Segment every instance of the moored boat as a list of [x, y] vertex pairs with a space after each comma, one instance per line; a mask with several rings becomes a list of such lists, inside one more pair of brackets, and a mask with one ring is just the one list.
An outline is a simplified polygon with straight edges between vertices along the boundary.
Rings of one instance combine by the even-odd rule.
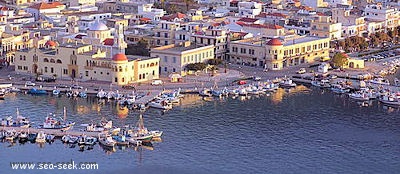
[[28, 94], [37, 95], [42, 95], [47, 94], [47, 91], [34, 88], [31, 88], [28, 92]]
[[381, 102], [385, 104], [390, 105], [400, 106], [400, 98], [396, 97], [398, 96], [392, 95], [386, 95], [382, 96], [379, 100]]
[[112, 137], [109, 134], [105, 135], [99, 134], [98, 140], [101, 145], [108, 147], [114, 147], [116, 145], [116, 141], [114, 141]]
[[35, 140], [37, 143], [45, 143], [46, 141], [46, 134], [42, 131], [40, 131], [37, 135], [37, 136]]

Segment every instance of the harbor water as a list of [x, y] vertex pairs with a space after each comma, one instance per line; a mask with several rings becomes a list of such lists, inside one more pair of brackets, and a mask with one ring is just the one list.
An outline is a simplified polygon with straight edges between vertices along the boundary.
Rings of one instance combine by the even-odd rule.
[[[334, 94], [328, 90], [323, 90], [311, 87], [300, 86], [290, 90], [279, 89], [275, 94], [248, 97], [203, 99], [196, 95], [187, 95], [178, 106], [166, 112], [150, 109], [143, 114], [145, 126], [151, 130], [164, 130], [161, 142], [156, 142], [148, 147], [119, 147], [113, 150], [104, 150], [98, 145], [89, 150], [62, 144], [60, 140], [40, 147], [36, 144], [27, 143], [23, 144], [17, 143], [13, 144], [6, 142], [0, 143], [0, 173], [121, 173], [168, 173], [219, 173], [239, 174], [247, 173], [398, 173], [400, 169], [400, 109], [386, 106], [374, 101], [367, 104], [354, 102], [345, 95]], [[0, 101], [0, 116], [14, 115], [18, 107], [22, 116], [26, 116], [39, 125], [48, 113], [52, 112], [62, 117], [63, 107], [67, 107], [67, 120], [77, 122], [73, 129], [83, 129], [78, 125], [103, 119], [113, 120], [115, 126], [133, 125], [137, 122], [139, 113], [118, 107], [113, 101], [99, 104], [97, 98], [77, 99], [69, 99], [65, 97], [18, 95], [7, 95], [5, 100]], [[67, 162], [72, 160], [78, 162], [97, 162], [99, 170], [12, 170], [9, 162]]]

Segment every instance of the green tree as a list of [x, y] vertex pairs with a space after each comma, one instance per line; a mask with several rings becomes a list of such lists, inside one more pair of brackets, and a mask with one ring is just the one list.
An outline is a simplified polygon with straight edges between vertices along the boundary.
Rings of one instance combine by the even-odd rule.
[[223, 63], [224, 62], [220, 59], [210, 59], [206, 62], [210, 65], [219, 65]]
[[333, 57], [332, 61], [334, 65], [334, 66], [339, 67], [343, 67], [343, 66], [348, 64], [348, 57], [347, 57], [342, 53], [336, 53]]
[[150, 54], [149, 50], [150, 46], [148, 42], [148, 41], [142, 39], [135, 45], [132, 44], [128, 45], [128, 46], [125, 52], [126, 55], [135, 55], [146, 56], [150, 56]]
[[197, 71], [205, 69], [207, 66], [205, 63], [190, 63], [192, 64], [187, 64], [186, 67], [187, 70]]

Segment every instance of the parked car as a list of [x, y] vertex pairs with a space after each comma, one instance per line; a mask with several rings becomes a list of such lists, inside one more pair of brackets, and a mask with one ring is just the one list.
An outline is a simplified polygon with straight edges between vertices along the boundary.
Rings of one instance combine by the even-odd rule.
[[306, 69], [305, 68], [301, 68], [295, 73], [299, 74], [303, 74], [306, 73]]
[[36, 84], [30, 81], [26, 81], [25, 84], [27, 86], [35, 86]]
[[261, 79], [261, 77], [257, 76], [253, 77], [253, 80], [256, 81], [260, 81]]
[[162, 85], [163, 83], [163, 81], [161, 80], [153, 80], [151, 83], [151, 85], [158, 86], [158, 85]]
[[70, 86], [72, 89], [83, 89], [83, 87], [76, 84], [74, 84]]
[[128, 85], [123, 85], [122, 88], [125, 89], [135, 89], [135, 86], [132, 84], [126, 84]]

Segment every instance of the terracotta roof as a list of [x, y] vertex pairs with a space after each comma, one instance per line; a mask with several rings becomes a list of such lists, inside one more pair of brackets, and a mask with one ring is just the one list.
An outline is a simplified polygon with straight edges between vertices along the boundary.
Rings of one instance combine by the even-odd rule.
[[243, 26], [243, 27], [247, 26], [246, 27], [257, 28], [261, 28], [276, 29], [274, 30], [279, 29], [283, 29], [283, 27], [278, 25], [272, 24], [246, 24], [242, 22], [237, 22], [237, 24]]
[[43, 3], [39, 3], [29, 6], [29, 8], [32, 8], [40, 10], [43, 9], [47, 9], [58, 8], [58, 7], [63, 5], [63, 4], [59, 2], [47, 3], [41, 2]]
[[240, 19], [237, 21], [249, 23], [253, 23], [259, 20], [254, 18], [249, 18], [245, 17]]
[[108, 38], [103, 41], [104, 45], [112, 46], [114, 43], [114, 39], [112, 38]]
[[267, 42], [267, 45], [275, 46], [279, 46], [283, 45], [281, 41], [279, 39], [275, 38], [272, 39]]
[[79, 34], [74, 37], [77, 39], [82, 39], [83, 36], [88, 36], [83, 34]]
[[127, 61], [128, 60], [125, 54], [119, 53], [117, 54], [115, 54], [112, 59], [114, 61]]
[[258, 17], [265, 17], [263, 18], [270, 16], [279, 17], [283, 18], [287, 18], [287, 15], [285, 15], [281, 13], [260, 13], [260, 14], [256, 16]]
[[143, 17], [143, 18], [138, 19], [141, 21], [151, 21], [153, 19]]
[[55, 41], [49, 40], [44, 44], [47, 46], [53, 47], [57, 45]]
[[0, 11], [8, 11], [10, 9], [8, 7], [4, 7], [4, 6], [0, 8]]
[[187, 16], [185, 14], [181, 13], [178, 12], [178, 13], [173, 14], [161, 17], [162, 20], [172, 20], [176, 18], [181, 19], [185, 18]]

